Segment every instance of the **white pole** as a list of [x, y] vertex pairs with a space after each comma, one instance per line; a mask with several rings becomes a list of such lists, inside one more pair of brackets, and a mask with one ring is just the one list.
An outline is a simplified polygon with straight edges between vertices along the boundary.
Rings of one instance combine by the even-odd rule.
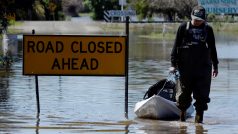
[[[121, 11], [125, 10], [123, 8], [124, 4], [124, 0], [120, 0], [121, 7]], [[124, 20], [124, 16], [121, 16], [121, 21], [123, 21]]]

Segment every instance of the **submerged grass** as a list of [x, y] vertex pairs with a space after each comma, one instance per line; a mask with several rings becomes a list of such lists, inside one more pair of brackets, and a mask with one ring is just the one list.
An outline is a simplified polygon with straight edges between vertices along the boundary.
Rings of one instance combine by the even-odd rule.
[[[131, 120], [126, 121], [110, 122], [68, 122], [60, 124], [56, 124], [52, 126], [41, 126], [38, 124], [37, 124], [34, 126], [17, 125], [15, 124], [10, 126], [8, 125], [0, 125], [0, 129], [1, 129], [3, 130], [6, 129], [13, 129], [11, 130], [18, 129], [27, 130], [27, 129], [31, 130], [31, 129], [36, 131], [45, 130], [53, 130], [62, 132], [65, 131], [73, 131], [78, 133], [85, 132], [96, 132], [103, 133], [122, 132], [128, 132], [128, 126], [136, 123]], [[120, 126], [120, 128], [116, 128], [111, 126]], [[2, 131], [0, 130], [0, 133]]]
[[[180, 24], [181, 23], [174, 23], [170, 24], [166, 24], [168, 25], [165, 33], [163, 34], [161, 25], [155, 26], [154, 28], [158, 30], [155, 33], [152, 29], [151, 31], [153, 32], [147, 32], [149, 33], [139, 35], [140, 38], [154, 39], [163, 40], [174, 40], [176, 35], [177, 29]], [[225, 34], [234, 35], [238, 35], [238, 23], [220, 23], [216, 22], [218, 23], [209, 23], [213, 28], [214, 32], [224, 32]], [[146, 29], [150, 29], [150, 26], [146, 26], [148, 27], [143, 27]]]
[[136, 123], [131, 120], [127, 120], [129, 121], [125, 121], [113, 122], [67, 122], [64, 124], [60, 124], [58, 125], [75, 126], [90, 125], [107, 126], [108, 124], [109, 126], [116, 125], [126, 125], [124, 126], [134, 124]]
[[161, 33], [150, 33], [152, 34], [144, 35], [139, 35], [140, 38], [154, 39], [163, 40], [174, 40], [175, 38], [175, 34], [171, 33], [163, 33], [165, 34]]
[[224, 32], [234, 34], [238, 34], [238, 23], [211, 23], [211, 27], [212, 25], [214, 30], [216, 32]]

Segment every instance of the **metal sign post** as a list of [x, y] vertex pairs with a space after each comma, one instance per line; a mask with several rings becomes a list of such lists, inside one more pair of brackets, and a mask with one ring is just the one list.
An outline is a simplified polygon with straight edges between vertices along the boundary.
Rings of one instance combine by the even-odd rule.
[[36, 93], [37, 107], [37, 114], [41, 113], [40, 112], [40, 106], [39, 93], [38, 79], [38, 77], [39, 76], [35, 75], [35, 81], [36, 89]]
[[[39, 116], [40, 110], [40, 105], [39, 94], [39, 90], [38, 79], [38, 75], [35, 75], [35, 82], [36, 90], [36, 94], [37, 108], [37, 116]], [[32, 33], [33, 36], [35, 34], [35, 30], [33, 28]]]
[[[124, 9], [124, 5], [126, 5], [126, 2], [123, 0], [119, 0], [119, 5], [121, 5], [121, 11], [125, 10]], [[121, 20], [123, 23], [124, 19], [124, 16], [121, 16]]]
[[127, 16], [126, 19], [126, 48], [127, 46], [126, 53], [126, 62], [125, 66], [126, 64], [125, 71], [125, 118], [129, 119], [128, 118], [128, 80], [129, 74], [128, 76], [129, 72], [128, 74], [129, 67], [128, 69], [129, 63], [129, 16]]

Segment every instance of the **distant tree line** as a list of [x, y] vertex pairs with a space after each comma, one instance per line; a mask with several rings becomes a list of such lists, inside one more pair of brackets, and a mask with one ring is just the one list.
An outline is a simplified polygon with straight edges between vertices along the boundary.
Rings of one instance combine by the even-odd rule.
[[0, 3], [1, 17], [5, 16], [3, 15], [15, 14], [15, 19], [18, 20], [44, 20], [59, 19], [60, 11], [62, 11], [62, 1], [60, 0], [1, 0]]
[[[88, 12], [92, 13], [93, 19], [98, 20], [103, 20], [103, 10], [120, 10], [119, 0], [0, 0], [0, 5], [1, 15], [11, 12], [16, 14], [16, 20], [59, 20], [64, 19], [64, 16], [79, 16], [79, 12]], [[178, 19], [190, 18], [190, 14], [193, 7], [198, 4], [197, 0], [126, 0], [127, 6], [124, 7], [124, 9], [132, 9], [136, 10], [139, 19], [152, 18], [155, 14], [159, 14], [163, 16], [166, 20], [170, 20], [172, 21]]]
[[131, 6], [135, 8], [137, 12], [139, 19], [150, 18], [152, 18], [154, 14], [159, 14], [163, 15], [166, 20], [172, 21], [178, 19], [183, 19], [190, 18], [191, 14], [192, 8], [198, 4], [197, 0], [130, 0]]

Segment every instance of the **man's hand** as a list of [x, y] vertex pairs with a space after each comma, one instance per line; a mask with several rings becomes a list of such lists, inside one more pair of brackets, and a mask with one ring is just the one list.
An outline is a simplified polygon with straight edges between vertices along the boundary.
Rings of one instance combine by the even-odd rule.
[[170, 67], [169, 70], [170, 73], [175, 73], [176, 69], [175, 67]]
[[217, 77], [218, 73], [218, 69], [214, 69], [212, 73], [213, 78]]

